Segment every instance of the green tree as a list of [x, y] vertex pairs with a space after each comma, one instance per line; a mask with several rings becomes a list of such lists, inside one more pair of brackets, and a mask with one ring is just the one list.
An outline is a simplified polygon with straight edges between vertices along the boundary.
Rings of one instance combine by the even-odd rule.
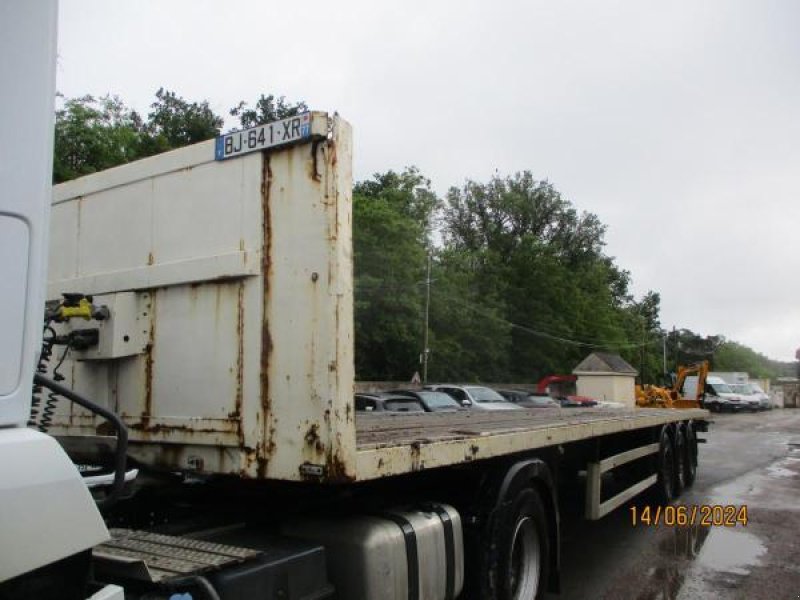
[[474, 267], [475, 257], [466, 252], [447, 248], [436, 250], [433, 257], [431, 291], [428, 381], [501, 381], [507, 379], [511, 333], [511, 325], [505, 318], [505, 305], [500, 295], [483, 292]]
[[613, 260], [603, 254], [605, 226], [592, 213], [580, 213], [547, 182], [535, 180], [529, 171], [509, 177], [493, 177], [487, 184], [470, 181], [463, 187], [450, 189], [443, 217], [445, 239], [448, 246], [471, 255], [475, 282], [482, 294], [502, 298], [511, 332], [508, 360], [508, 377], [527, 382], [549, 373], [569, 371], [592, 349], [628, 345], [622, 309], [630, 300], [627, 288], [628, 274], [613, 266]]
[[725, 340], [718, 346], [714, 355], [713, 368], [718, 371], [743, 371], [748, 373], [751, 377], [771, 379], [782, 375], [782, 369], [767, 357], [742, 344], [733, 341]]
[[425, 219], [431, 217], [433, 206], [428, 206], [434, 196], [427, 180], [412, 168], [400, 173], [390, 172], [375, 175], [372, 180], [355, 184], [353, 192], [353, 233], [355, 288], [355, 352], [357, 377], [366, 380], [409, 380], [415, 371], [419, 370], [419, 358], [423, 342], [423, 282], [425, 275], [429, 225]]
[[145, 134], [143, 141], [145, 155], [151, 155], [214, 138], [219, 134], [223, 124], [223, 119], [212, 111], [207, 101], [191, 102], [162, 87], [155, 93], [156, 101], [152, 103], [147, 123], [143, 127]]
[[[620, 354], [639, 371], [639, 381], [643, 383], [655, 383], [661, 385], [668, 383], [664, 367], [663, 344], [666, 333], [661, 329], [660, 320], [660, 296], [657, 292], [649, 291], [638, 302], [632, 299], [622, 308], [627, 338], [631, 342]], [[667, 371], [671, 370], [668, 364]]]
[[72, 179], [134, 160], [141, 156], [142, 121], [138, 114], [126, 107], [118, 97], [108, 95], [101, 98], [86, 96], [64, 100], [63, 107], [56, 111], [54, 145], [53, 180], [57, 183]]
[[238, 118], [240, 126], [243, 129], [286, 118], [308, 111], [308, 107], [304, 101], [290, 102], [286, 100], [284, 96], [277, 97], [270, 95], [261, 94], [253, 107], [243, 101], [229, 111], [230, 115]]

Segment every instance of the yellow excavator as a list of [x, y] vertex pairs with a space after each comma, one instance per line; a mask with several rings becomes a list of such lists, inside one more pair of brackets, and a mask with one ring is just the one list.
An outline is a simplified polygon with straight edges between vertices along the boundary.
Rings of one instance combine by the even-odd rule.
[[[637, 406], [649, 408], [701, 408], [701, 400], [704, 393], [706, 380], [709, 370], [709, 361], [703, 361], [694, 365], [686, 366], [679, 366], [675, 380], [671, 388], [661, 387], [653, 385], [637, 385], [635, 390]], [[696, 376], [696, 392], [693, 399], [683, 397], [682, 392], [685, 381], [691, 376]]]

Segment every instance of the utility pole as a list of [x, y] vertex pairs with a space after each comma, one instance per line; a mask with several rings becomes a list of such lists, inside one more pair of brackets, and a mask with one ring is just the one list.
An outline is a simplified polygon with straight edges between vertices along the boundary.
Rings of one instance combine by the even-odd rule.
[[429, 350], [428, 344], [429, 338], [429, 316], [431, 289], [431, 255], [428, 253], [427, 262], [426, 291], [425, 318], [424, 329], [424, 339], [422, 359], [423, 359], [423, 367], [422, 382], [427, 383], [428, 362]]
[[663, 373], [666, 379], [667, 373], [667, 333], [668, 332], [664, 331], [662, 337], [663, 364]]

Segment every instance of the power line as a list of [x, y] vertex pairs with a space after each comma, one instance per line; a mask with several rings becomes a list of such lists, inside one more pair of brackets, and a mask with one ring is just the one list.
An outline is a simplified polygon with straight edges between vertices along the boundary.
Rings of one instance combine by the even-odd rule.
[[[463, 300], [459, 297], [436, 290], [436, 294], [458, 304], [488, 319], [496, 321], [532, 335], [571, 345], [589, 348], [607, 348], [628, 349], [637, 348], [659, 344], [661, 340], [653, 340], [645, 342], [622, 342], [607, 340], [593, 339], [589, 341], [578, 340], [551, 333], [513, 322], [493, 314]], [[368, 282], [360, 282], [355, 286], [365, 291], [372, 292], [407, 289], [411, 286], [419, 286], [426, 285], [426, 281], [409, 284], [388, 284], [384, 281], [377, 280]], [[367, 287], [372, 289], [362, 289]]]
[[459, 298], [445, 294], [449, 300], [452, 300], [488, 319], [503, 323], [515, 329], [523, 331], [532, 335], [572, 345], [593, 348], [637, 348], [649, 345], [653, 345], [660, 342], [659, 340], [639, 343], [623, 342], [619, 342], [607, 340], [596, 340], [593, 342], [587, 342], [563, 337], [512, 322], [506, 319], [482, 310], [471, 303], [466, 302]]

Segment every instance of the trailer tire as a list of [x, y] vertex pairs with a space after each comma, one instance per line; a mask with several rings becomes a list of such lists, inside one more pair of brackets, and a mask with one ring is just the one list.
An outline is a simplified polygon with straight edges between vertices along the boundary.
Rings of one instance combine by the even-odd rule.
[[686, 435], [686, 444], [685, 448], [686, 456], [684, 464], [684, 475], [685, 487], [691, 487], [696, 479], [698, 464], [698, 446], [697, 439], [693, 424], [690, 422], [686, 424], [684, 431]]
[[675, 497], [675, 463], [673, 443], [667, 427], [663, 427], [660, 434], [659, 445], [659, 449], [657, 459], [657, 480], [654, 491], [654, 502], [660, 505], [667, 505], [671, 503]]
[[538, 491], [530, 486], [520, 490], [514, 499], [510, 508], [496, 529], [493, 543], [498, 551], [498, 559], [494, 566], [498, 600], [535, 600], [543, 598], [546, 592], [550, 560], [550, 539], [544, 504]]
[[688, 458], [687, 451], [687, 442], [685, 428], [682, 424], [677, 424], [675, 429], [674, 442], [674, 457], [675, 461], [674, 484], [674, 494], [677, 499], [687, 487], [686, 480], [686, 463]]

